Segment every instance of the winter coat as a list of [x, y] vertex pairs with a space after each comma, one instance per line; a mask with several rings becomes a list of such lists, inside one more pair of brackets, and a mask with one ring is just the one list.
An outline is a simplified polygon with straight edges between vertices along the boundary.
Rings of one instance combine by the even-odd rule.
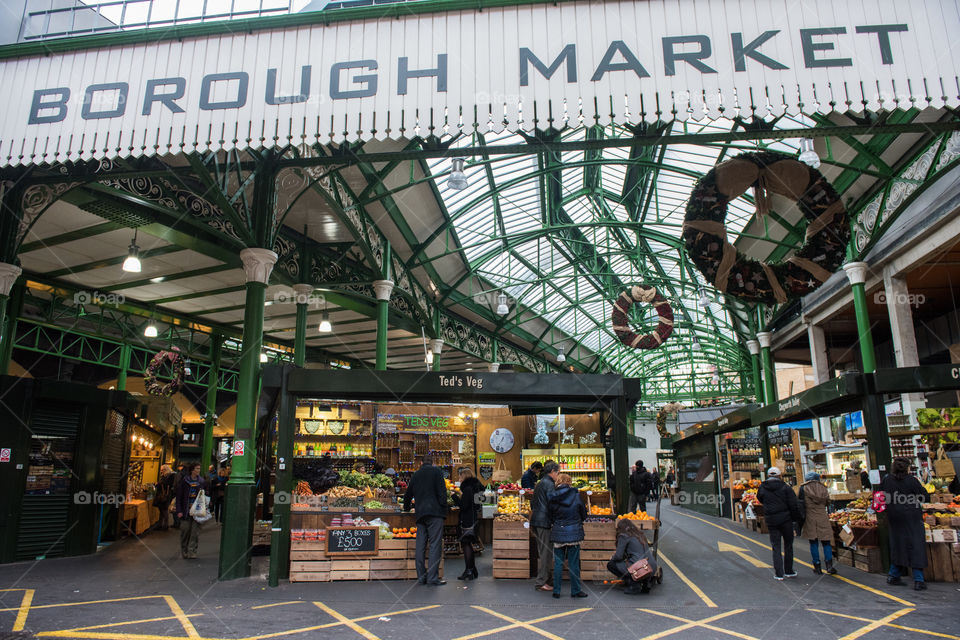
[[475, 477], [471, 476], [462, 482], [460, 486], [461, 495], [454, 494], [454, 499], [460, 509], [459, 514], [459, 523], [462, 529], [466, 529], [473, 526], [477, 522], [481, 507], [477, 499], [477, 495], [482, 495], [484, 491], [484, 487], [480, 481]]
[[578, 490], [569, 485], [564, 485], [552, 492], [549, 497], [548, 508], [551, 530], [550, 541], [556, 543], [570, 543], [582, 541], [585, 536], [583, 522], [587, 516], [586, 508], [580, 498]]
[[191, 497], [192, 479], [188, 474], [183, 474], [178, 482], [176, 492], [176, 512], [183, 515], [184, 517], [188, 517], [189, 511], [195, 501], [197, 495], [202, 488], [206, 493], [206, 480], [201, 476], [197, 478], [196, 482], [198, 486], [195, 494]]
[[756, 497], [763, 506], [763, 513], [768, 526], [778, 527], [788, 522], [797, 522], [801, 520], [797, 499], [791, 487], [778, 477], [774, 476], [766, 480], [761, 484]]
[[157, 485], [157, 493], [154, 500], [154, 505], [163, 510], [168, 509], [170, 504], [176, 496], [177, 484], [176, 485], [177, 476], [173, 471], [162, 476]]
[[891, 564], [913, 568], [923, 568], [927, 566], [927, 558], [924, 526], [922, 518], [922, 503], [928, 500], [927, 492], [915, 477], [908, 475], [900, 479], [888, 473], [877, 487], [877, 491], [883, 491], [886, 504], [885, 515], [888, 521], [890, 554]]
[[833, 541], [833, 530], [826, 510], [829, 499], [829, 493], [825, 485], [818, 481], [811, 481], [803, 484], [800, 490], [800, 504], [803, 515], [803, 528], [800, 536], [809, 540]]
[[531, 469], [526, 470], [521, 477], [520, 487], [524, 489], [535, 489], [537, 481], [537, 474]]
[[637, 495], [642, 495], [650, 492], [652, 488], [652, 481], [650, 472], [642, 467], [640, 469], [633, 472], [630, 477], [630, 488], [631, 492]]
[[426, 464], [413, 474], [404, 497], [403, 509], [409, 512], [412, 499], [414, 505], [414, 509], [418, 522], [428, 517], [438, 517], [445, 518], [448, 512], [446, 487], [441, 469], [435, 466]]
[[547, 528], [551, 527], [548, 506], [550, 494], [555, 491], [555, 484], [552, 478], [548, 475], [544, 475], [535, 487], [534, 494], [531, 504], [531, 512], [530, 525], [534, 527]]
[[617, 537], [617, 547], [610, 561], [615, 564], [617, 571], [617, 577], [620, 578], [627, 574], [628, 567], [635, 563], [641, 559], [647, 559], [655, 575], [657, 568], [657, 564], [648, 544], [644, 541], [632, 535], [622, 534]]

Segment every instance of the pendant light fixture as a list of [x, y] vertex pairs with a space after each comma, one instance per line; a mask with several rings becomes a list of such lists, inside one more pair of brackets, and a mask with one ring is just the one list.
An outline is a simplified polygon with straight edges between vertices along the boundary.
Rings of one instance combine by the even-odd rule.
[[137, 230], [135, 229], [134, 235], [128, 250], [128, 255], [122, 265], [122, 269], [124, 272], [135, 273], [140, 273], [142, 268], [141, 262], [139, 256], [140, 249], [136, 243]]
[[821, 162], [821, 160], [814, 147], [814, 140], [811, 138], [801, 138], [799, 141], [799, 152], [798, 160], [814, 169], [819, 169]]
[[325, 307], [322, 313], [321, 321], [318, 327], [318, 331], [321, 333], [332, 333], [332, 324], [329, 318], [329, 313]]
[[505, 293], [500, 293], [497, 298], [498, 304], [496, 310], [496, 314], [502, 316], [509, 314], [509, 308], [507, 304], [507, 297]]
[[452, 161], [452, 169], [447, 181], [447, 185], [450, 189], [458, 191], [466, 189], [469, 183], [463, 170], [465, 162], [465, 158], [454, 158]]
[[558, 346], [557, 349], [556, 361], [559, 363], [563, 363], [566, 359], [563, 346]]
[[148, 338], [156, 338], [158, 335], [158, 330], [156, 326], [152, 320], [147, 324], [144, 330], [144, 336]]

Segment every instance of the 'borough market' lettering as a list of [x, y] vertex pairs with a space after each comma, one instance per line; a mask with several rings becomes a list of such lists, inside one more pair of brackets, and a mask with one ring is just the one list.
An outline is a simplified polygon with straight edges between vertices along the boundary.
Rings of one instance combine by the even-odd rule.
[[[120, 80], [77, 87], [61, 86], [34, 90], [27, 124], [36, 125], [66, 121], [74, 100], [79, 99], [80, 115], [84, 121], [123, 117], [131, 108], [146, 117], [163, 110], [179, 115], [194, 107], [202, 111], [241, 109], [252, 99], [250, 71], [234, 70], [203, 75], [196, 87], [188, 86], [188, 79], [181, 76], [150, 78], [132, 88], [130, 82]], [[665, 76], [676, 76], [683, 68], [705, 74], [717, 74], [724, 66], [731, 72], [747, 72], [749, 64], [773, 70], [788, 70], [787, 60], [776, 60], [772, 51], [775, 40], [788, 37], [778, 29], [754, 33], [732, 32], [727, 43], [703, 34], [665, 36], [651, 49], [654, 60], [637, 54], [641, 47], [613, 39], [602, 53], [591, 50], [590, 80], [599, 83], [611, 72], [630, 72], [638, 78], [649, 78], [656, 63]], [[380, 62], [372, 58], [333, 63], [324, 81], [317, 82], [317, 63], [299, 65], [298, 86], [292, 93], [282, 93], [278, 86], [278, 68], [264, 70], [262, 98], [266, 105], [291, 105], [319, 99], [342, 100], [374, 97], [382, 90]], [[895, 34], [910, 31], [907, 24], [856, 25], [851, 32], [843, 26], [798, 29], [794, 46], [799, 48], [805, 69], [854, 66], [852, 38], [869, 38], [878, 50], [881, 65], [895, 64], [892, 40]], [[516, 66], [520, 88], [529, 86], [535, 73], [549, 81], [563, 68], [557, 79], [576, 84], [583, 71], [576, 43], [569, 43], [558, 52], [519, 48]], [[437, 93], [447, 92], [449, 77], [463, 70], [448, 71], [448, 54], [440, 53], [428, 68], [411, 68], [409, 57], [399, 56], [394, 67], [396, 82], [389, 90], [402, 97], [415, 90], [417, 80], [431, 82]]]

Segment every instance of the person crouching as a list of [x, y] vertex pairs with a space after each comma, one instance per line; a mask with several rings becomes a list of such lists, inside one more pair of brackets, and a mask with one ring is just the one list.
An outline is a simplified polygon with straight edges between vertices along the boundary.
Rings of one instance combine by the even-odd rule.
[[[609, 571], [623, 580], [626, 586], [623, 593], [632, 595], [650, 592], [651, 582], [657, 573], [657, 564], [649, 545], [642, 531], [635, 526], [628, 520], [620, 520], [617, 524], [617, 547], [607, 566]], [[633, 579], [628, 569], [641, 559], [646, 559], [650, 566], [652, 573], [638, 581]]]

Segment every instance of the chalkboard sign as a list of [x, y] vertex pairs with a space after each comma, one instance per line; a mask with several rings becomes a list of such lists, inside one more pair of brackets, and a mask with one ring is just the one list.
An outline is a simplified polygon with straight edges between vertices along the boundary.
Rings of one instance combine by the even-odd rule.
[[492, 465], [480, 465], [478, 469], [480, 475], [484, 480], [488, 480], [492, 477], [494, 469]]
[[378, 554], [379, 544], [379, 527], [334, 527], [327, 529], [327, 555], [374, 556]]

